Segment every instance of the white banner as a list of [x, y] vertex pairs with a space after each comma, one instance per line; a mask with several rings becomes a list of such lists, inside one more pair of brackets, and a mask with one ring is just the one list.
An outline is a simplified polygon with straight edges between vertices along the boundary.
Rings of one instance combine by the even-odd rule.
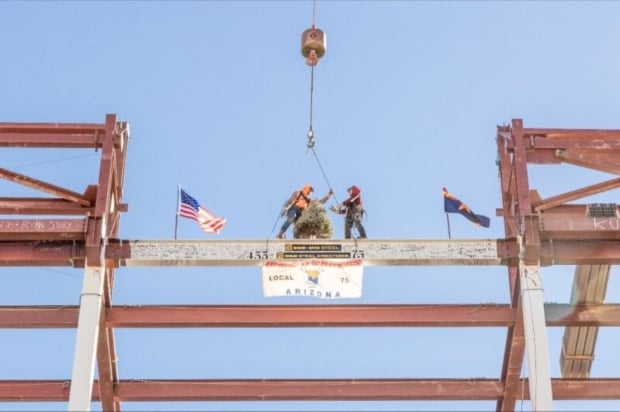
[[323, 299], [354, 298], [360, 298], [362, 293], [362, 283], [363, 267], [361, 259], [348, 259], [344, 260], [336, 259], [308, 259], [310, 260], [284, 262], [280, 261], [266, 261], [263, 266], [263, 293], [265, 297], [282, 296], [305, 296]]

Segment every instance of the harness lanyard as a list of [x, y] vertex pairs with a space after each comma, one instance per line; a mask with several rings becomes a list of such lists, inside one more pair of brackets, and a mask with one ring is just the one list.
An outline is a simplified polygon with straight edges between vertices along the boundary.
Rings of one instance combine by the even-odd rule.
[[291, 206], [295, 206], [302, 197], [306, 202], [308, 205], [310, 202], [310, 198], [308, 197], [300, 190], [301, 191], [298, 191], [297, 195], [291, 205]]

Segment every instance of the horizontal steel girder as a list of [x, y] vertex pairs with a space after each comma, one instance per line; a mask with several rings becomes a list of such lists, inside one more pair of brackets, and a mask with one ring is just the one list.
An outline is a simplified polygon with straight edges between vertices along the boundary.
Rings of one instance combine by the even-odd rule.
[[82, 123], [0, 123], [0, 147], [41, 148], [101, 148], [103, 143], [103, 137], [106, 131], [105, 124]]
[[[277, 379], [241, 380], [121, 380], [115, 384], [115, 397], [120, 401], [214, 401], [325, 400], [351, 401], [356, 400], [500, 400], [503, 392], [502, 384], [498, 379], [472, 378], [468, 379], [300, 379], [291, 380]], [[60, 402], [68, 400], [70, 380], [0, 380], [0, 401]], [[552, 379], [552, 388], [555, 400], [575, 400], [584, 399], [615, 400], [620, 399], [620, 379], [590, 379], [584, 380]], [[529, 399], [528, 380], [520, 380], [515, 390], [519, 399]], [[93, 392], [93, 400], [99, 400], [96, 381]]]
[[[113, 306], [107, 310], [106, 323], [109, 327], [118, 328], [260, 327], [478, 327], [506, 327], [514, 325], [516, 310], [505, 304], [456, 304], [430, 305], [220, 305], [164, 305], [142, 306]], [[0, 328], [76, 328], [79, 306], [0, 306]], [[545, 304], [546, 326], [620, 326], [620, 304], [591, 304], [587, 305]]]
[[[196, 266], [262, 266], [266, 260], [284, 260], [317, 258], [324, 259], [338, 259], [361, 258], [365, 266], [415, 266], [428, 265], [453, 266], [516, 265], [518, 254], [517, 242], [513, 239], [483, 240], [362, 240], [305, 241], [259, 240], [202, 241], [171, 241], [119, 240], [111, 239], [106, 247], [105, 256], [108, 266], [116, 267], [123, 266], [166, 266], [173, 267]], [[67, 266], [82, 267], [86, 255], [83, 241], [59, 240], [45, 241], [12, 241], [0, 242], [0, 266]], [[620, 264], [620, 240], [542, 240], [540, 247], [540, 265]]]

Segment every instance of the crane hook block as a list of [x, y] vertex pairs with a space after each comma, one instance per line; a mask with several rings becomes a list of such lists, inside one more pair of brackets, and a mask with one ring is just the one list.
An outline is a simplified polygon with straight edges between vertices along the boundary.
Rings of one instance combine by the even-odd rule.
[[311, 27], [303, 32], [301, 41], [302, 45], [301, 50], [302, 54], [306, 59], [306, 64], [310, 66], [317, 66], [319, 58], [322, 58], [326, 50], [326, 36], [324, 32], [314, 26]]

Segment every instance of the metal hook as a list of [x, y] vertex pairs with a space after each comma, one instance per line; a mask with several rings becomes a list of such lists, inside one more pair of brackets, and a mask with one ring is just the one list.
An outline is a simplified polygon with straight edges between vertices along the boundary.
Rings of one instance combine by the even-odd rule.
[[309, 148], [313, 148], [315, 144], [314, 137], [314, 133], [312, 129], [313, 128], [310, 128], [307, 134], [308, 141], [307, 146]]

